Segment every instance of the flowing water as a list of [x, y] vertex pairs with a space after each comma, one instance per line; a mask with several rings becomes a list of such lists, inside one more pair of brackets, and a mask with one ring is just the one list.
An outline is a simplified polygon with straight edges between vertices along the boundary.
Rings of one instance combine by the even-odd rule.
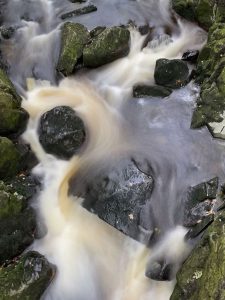
[[[224, 143], [212, 139], [207, 129], [195, 130], [190, 129], [191, 116], [199, 89], [192, 83], [174, 92], [166, 99], [132, 99], [132, 87], [138, 83], [154, 83], [153, 75], [156, 60], [160, 58], [180, 58], [187, 49], [201, 49], [206, 39], [205, 33], [195, 25], [171, 17], [168, 0], [135, 0], [97, 0], [92, 2], [99, 8], [96, 13], [73, 18], [73, 21], [84, 23], [90, 30], [99, 25], [114, 25], [125, 24], [132, 19], [139, 25], [150, 24], [153, 28], [153, 40], [143, 49], [146, 36], [141, 36], [137, 29], [130, 27], [131, 37], [131, 49], [128, 56], [98, 69], [81, 71], [71, 78], [64, 79], [59, 83], [54, 73], [60, 47], [60, 15], [72, 9], [74, 5], [65, 0], [61, 1], [39, 0], [11, 0], [5, 7], [5, 25], [16, 25], [18, 28], [13, 38], [2, 43], [2, 52], [10, 66], [10, 76], [20, 92], [24, 95], [23, 107], [29, 112], [30, 116], [28, 127], [23, 137], [31, 146], [40, 161], [33, 171], [42, 179], [42, 189], [35, 203], [38, 218], [41, 220], [44, 237], [36, 241], [31, 247], [45, 255], [57, 268], [56, 277], [43, 296], [46, 300], [143, 300], [147, 299], [168, 300], [174, 287], [174, 280], [169, 282], [156, 282], [145, 277], [146, 266], [151, 259], [158, 255], [163, 256], [178, 267], [190, 249], [184, 240], [185, 230], [182, 226], [182, 207], [188, 187], [217, 176], [224, 180]], [[119, 164], [122, 159], [136, 156], [141, 157], [150, 162], [155, 183], [151, 199], [143, 209], [140, 222], [143, 229], [149, 228], [152, 222], [163, 231], [164, 237], [153, 249], [149, 249], [143, 244], [133, 240], [116, 230], [82, 207], [83, 199], [69, 195], [69, 181], [83, 172], [85, 182], [98, 175], [104, 164], [110, 171], [110, 166]], [[85, 149], [69, 161], [60, 160], [46, 153], [40, 145], [37, 132], [40, 118], [43, 113], [58, 105], [67, 105], [72, 107], [83, 120], [88, 131], [88, 139]], [[34, 90], [26, 92], [26, 81], [30, 87], [33, 81], [26, 78], [36, 78]], [[76, 195], [76, 185], [72, 193]]]

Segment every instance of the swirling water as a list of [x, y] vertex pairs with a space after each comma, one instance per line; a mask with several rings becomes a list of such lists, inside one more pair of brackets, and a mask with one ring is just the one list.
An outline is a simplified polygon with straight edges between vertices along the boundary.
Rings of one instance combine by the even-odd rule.
[[[200, 49], [205, 44], [206, 34], [197, 26], [172, 17], [168, 0], [156, 1], [152, 0], [92, 1], [99, 8], [96, 13], [73, 18], [73, 21], [84, 23], [90, 30], [99, 25], [108, 26], [126, 24], [131, 19], [139, 25], [150, 24], [153, 28], [153, 39], [146, 48], [142, 48], [146, 36], [141, 36], [137, 29], [130, 27], [131, 37], [131, 47], [129, 55], [112, 63], [94, 70], [84, 70], [68, 79], [59, 80], [56, 76], [55, 69], [60, 47], [60, 15], [75, 6], [68, 1], [33, 0], [27, 1], [11, 0], [5, 7], [5, 25], [17, 25], [18, 28], [13, 38], [2, 43], [1, 49], [10, 66], [10, 77], [24, 97], [23, 106], [30, 114], [28, 127], [23, 137], [31, 146], [40, 161], [33, 171], [42, 178], [42, 190], [36, 201], [37, 214], [45, 228], [44, 238], [35, 241], [32, 248], [44, 254], [57, 268], [57, 275], [44, 295], [42, 299], [67, 300], [104, 300], [147, 299], [168, 300], [175, 282], [155, 282], [145, 277], [145, 269], [150, 257], [159, 253], [176, 260], [178, 265], [189, 251], [189, 247], [184, 241], [185, 229], [181, 227], [182, 221], [182, 205], [188, 187], [215, 176], [224, 177], [224, 144], [213, 139], [207, 129], [190, 130], [191, 117], [199, 89], [192, 83], [185, 87], [175, 91], [167, 99], [132, 99], [132, 87], [138, 83], [154, 83], [153, 75], [156, 60], [160, 58], [180, 58], [185, 50]], [[93, 170], [84, 180], [88, 180], [88, 176], [95, 177], [104, 163], [110, 170], [110, 165], [119, 163], [120, 158], [140, 155], [150, 162], [155, 182], [153, 193], [141, 216], [141, 223], [145, 229], [154, 221], [156, 227], [160, 227], [164, 235], [163, 240], [152, 250], [124, 235], [105, 223], [82, 207], [82, 199], [68, 195], [69, 180], [81, 171]], [[75, 156], [69, 161], [60, 160], [46, 153], [39, 143], [37, 130], [41, 114], [58, 105], [70, 105], [84, 121], [89, 133], [86, 147], [80, 155]], [[36, 79], [36, 87], [30, 91], [25, 90], [28, 77]], [[170, 37], [167, 33], [169, 27]]]

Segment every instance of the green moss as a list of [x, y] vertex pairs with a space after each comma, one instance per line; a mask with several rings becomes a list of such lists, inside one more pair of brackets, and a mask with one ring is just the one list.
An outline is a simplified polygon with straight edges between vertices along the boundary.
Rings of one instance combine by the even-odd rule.
[[117, 59], [125, 56], [128, 54], [130, 45], [130, 34], [129, 30], [121, 27], [111, 27], [113, 28], [108, 28], [104, 30], [100, 34], [93, 38], [92, 42], [85, 47], [83, 53], [83, 61], [85, 66], [90, 67], [97, 67], [111, 62]]
[[177, 275], [177, 283], [170, 300], [197, 300], [201, 299], [208, 300], [225, 300], [225, 288], [224, 284], [225, 272], [225, 235], [224, 231], [225, 219], [225, 212], [217, 217], [215, 221], [208, 228], [199, 244], [195, 247]]
[[0, 91], [3, 91], [8, 93], [12, 95], [13, 96], [15, 101], [16, 101], [17, 105], [20, 105], [22, 99], [21, 98], [17, 93], [15, 89], [15, 88], [10, 80], [4, 70], [0, 69]]
[[3, 300], [13, 299], [24, 300], [39, 300], [51, 281], [53, 277], [55, 272], [54, 268], [43, 256], [36, 252], [32, 251], [27, 253], [21, 257], [17, 262], [5, 268], [0, 268], [0, 299]]
[[14, 176], [18, 171], [18, 169], [20, 161], [20, 154], [17, 150], [15, 146], [9, 139], [2, 137], [0, 137], [0, 179], [4, 178], [8, 178]]
[[26, 111], [22, 109], [12, 109], [4, 108], [2, 109], [0, 108], [1, 121], [0, 126], [0, 134], [3, 135], [8, 135], [14, 133], [21, 133], [25, 128], [27, 123], [28, 117], [28, 115]]
[[61, 50], [58, 63], [57, 70], [61, 72], [65, 75], [67, 76], [73, 73], [76, 64], [79, 58], [81, 58], [84, 46], [88, 42], [89, 38], [89, 33], [87, 29], [82, 25], [77, 23], [72, 23], [68, 22], [63, 25], [62, 29], [61, 38]]

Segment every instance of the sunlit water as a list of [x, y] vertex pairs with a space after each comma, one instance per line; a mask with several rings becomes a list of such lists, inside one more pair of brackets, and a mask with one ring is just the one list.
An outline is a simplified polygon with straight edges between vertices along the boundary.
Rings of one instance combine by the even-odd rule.
[[[145, 277], [146, 266], [158, 255], [166, 258], [178, 267], [189, 251], [189, 247], [184, 241], [185, 230], [182, 226], [182, 207], [188, 187], [215, 176], [224, 177], [224, 169], [223, 144], [213, 140], [206, 128], [199, 130], [190, 130], [191, 116], [199, 90], [193, 83], [174, 92], [167, 99], [132, 99], [132, 87], [138, 83], [154, 84], [153, 74], [156, 60], [160, 58], [180, 58], [187, 49], [202, 49], [206, 36], [204, 32], [196, 26], [186, 22], [172, 19], [168, 1], [141, 0], [137, 1], [103, 1], [99, 0], [93, 1], [98, 7], [98, 12], [72, 19], [82, 23], [91, 29], [99, 25], [113, 25], [126, 24], [131, 19], [140, 25], [149, 24], [154, 27], [153, 39], [147, 47], [142, 48], [145, 38], [134, 28], [130, 28], [131, 36], [131, 48], [128, 56], [98, 69], [81, 71], [72, 78], [62, 80], [58, 86], [55, 70], [60, 47], [60, 15], [74, 8], [74, 4], [65, 1], [25, 1], [11, 0], [6, 7], [5, 23], [9, 25], [16, 24], [20, 27], [12, 39], [2, 43], [2, 51], [10, 66], [10, 76], [24, 97], [23, 106], [30, 114], [28, 127], [23, 137], [31, 146], [41, 163], [32, 171], [42, 179], [42, 189], [35, 203], [37, 214], [45, 228], [45, 236], [33, 244], [32, 248], [45, 255], [57, 268], [57, 275], [42, 298], [49, 300], [143, 300], [147, 299], [168, 300], [174, 287], [174, 282], [156, 282]], [[81, 199], [74, 196], [68, 196], [69, 180], [81, 172], [90, 171], [84, 181], [88, 180], [97, 175], [103, 164], [107, 166], [118, 164], [121, 158], [138, 156], [148, 160], [151, 165], [155, 183], [151, 199], [143, 209], [140, 222], [143, 229], [147, 230], [153, 225], [160, 228], [165, 237], [152, 250], [124, 235], [83, 208]], [[45, 153], [39, 142], [37, 131], [40, 118], [43, 113], [58, 105], [67, 105], [73, 108], [83, 120], [88, 130], [88, 140], [85, 150], [68, 161], [63, 161]], [[26, 92], [26, 78], [41, 79], [33, 90]], [[166, 35], [166, 30], [169, 26], [172, 36]], [[51, 82], [52, 86], [47, 86], [43, 80]], [[26, 20], [20, 21], [22, 15]]]

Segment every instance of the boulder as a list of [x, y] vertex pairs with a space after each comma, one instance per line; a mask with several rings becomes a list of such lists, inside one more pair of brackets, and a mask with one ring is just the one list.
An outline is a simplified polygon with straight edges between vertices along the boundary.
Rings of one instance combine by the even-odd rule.
[[172, 90], [171, 89], [160, 86], [141, 85], [140, 85], [136, 85], [133, 89], [133, 96], [137, 98], [155, 97], [159, 97], [164, 98], [169, 96], [172, 92]]
[[85, 132], [85, 127], [83, 122], [77, 115], [75, 111], [71, 108], [67, 106], [60, 106], [56, 107], [42, 115], [39, 126], [39, 140], [45, 151], [58, 157], [64, 159], [68, 159], [72, 157], [80, 149], [83, 144], [85, 140], [86, 133]]
[[183, 61], [178, 59], [169, 60], [167, 59], [160, 59], [156, 61], [155, 71], [154, 74], [155, 82], [159, 85], [160, 85], [175, 89], [183, 86], [187, 84], [189, 77], [189, 70], [186, 62]]
[[0, 137], [0, 179], [4, 179], [12, 177], [18, 173], [19, 167], [21, 157], [19, 152], [15, 146], [9, 139], [4, 137]]
[[187, 227], [191, 227], [185, 237], [187, 240], [195, 238], [199, 235], [213, 222], [214, 218], [214, 214], [213, 210], [214, 202], [217, 196], [218, 184], [218, 178], [216, 177], [208, 181], [189, 188], [187, 198], [184, 204], [184, 216], [183, 225]]
[[38, 253], [31, 250], [19, 258], [16, 262], [6, 267], [0, 269], [0, 289], [1, 299], [14, 299], [39, 300], [46, 289], [51, 282], [55, 273], [55, 269], [45, 258], [45, 257]]
[[92, 39], [91, 43], [85, 46], [83, 53], [83, 58], [84, 66], [89, 67], [98, 67], [105, 64], [109, 63], [117, 59], [125, 56], [128, 54], [130, 46], [130, 33], [128, 29], [121, 27], [111, 27], [113, 28], [108, 28], [102, 31], [102, 32]]
[[89, 38], [89, 33], [87, 29], [82, 24], [68, 22], [63, 25], [61, 35], [61, 49], [58, 63], [57, 68], [58, 71], [62, 73], [66, 76], [70, 75], [73, 73], [75, 66], [82, 55], [85, 44], [88, 42]]
[[17, 93], [15, 89], [15, 88], [12, 83], [8, 77], [6, 73], [3, 69], [0, 69], [0, 91], [3, 92], [4, 92], [13, 96], [13, 100], [14, 100], [18, 108], [20, 105], [22, 100], [20, 96]]
[[[150, 199], [153, 188], [153, 180], [150, 167], [144, 170], [136, 162], [126, 159], [121, 161], [113, 167], [106, 168], [89, 180], [88, 181], [82, 191], [78, 196], [81, 196], [85, 199], [83, 204], [85, 208], [98, 215], [103, 220], [129, 236], [138, 240], [140, 239], [141, 231], [139, 226], [140, 222], [140, 215], [141, 211]], [[75, 188], [75, 193], [77, 193], [77, 188]]]
[[224, 1], [222, 0], [172, 0], [172, 8], [181, 16], [186, 19], [190, 21], [196, 21], [201, 26], [205, 29], [208, 30], [215, 21], [220, 22], [224, 22], [225, 20], [225, 8]]
[[97, 11], [97, 7], [96, 6], [91, 4], [81, 8], [73, 10], [73, 11], [68, 12], [61, 15], [61, 19], [63, 20], [68, 18], [72, 18], [73, 17], [82, 15], [91, 13]]
[[225, 290], [224, 286], [225, 270], [225, 238], [224, 234], [225, 216], [224, 212], [219, 214], [213, 223], [208, 228], [204, 234], [203, 237], [186, 260], [177, 275], [177, 282], [170, 300], [192, 300], [203, 299], [211, 300], [218, 299], [222, 300], [225, 299]]
[[224, 87], [225, 81], [225, 61], [224, 59], [225, 51], [224, 47], [225, 39], [224, 23], [215, 23], [210, 29], [207, 43], [200, 53], [198, 60], [196, 73], [197, 77], [197, 81], [201, 86], [201, 90], [199, 98], [197, 101], [197, 106], [193, 114], [191, 126], [193, 128], [198, 128], [202, 126], [207, 125], [212, 133], [216, 137], [225, 138], [224, 130], [225, 110], [225, 91]]
[[29, 208], [27, 203], [26, 198], [16, 192], [13, 192], [11, 188], [0, 181], [0, 265], [4, 264], [13, 259], [20, 254], [33, 242], [34, 238], [34, 232], [36, 227], [35, 216], [33, 209]]
[[1, 117], [0, 130], [0, 135], [8, 136], [12, 134], [20, 134], [25, 130], [29, 116], [27, 112], [23, 109], [9, 109], [5, 108], [1, 109], [0, 110]]
[[0, 68], [0, 113], [1, 117], [0, 128], [0, 135], [8, 136], [15, 133], [19, 134], [22, 133], [26, 126], [28, 118], [29, 117], [26, 111], [20, 107], [21, 102], [21, 98], [17, 93], [13, 85], [9, 79], [4, 71]]

